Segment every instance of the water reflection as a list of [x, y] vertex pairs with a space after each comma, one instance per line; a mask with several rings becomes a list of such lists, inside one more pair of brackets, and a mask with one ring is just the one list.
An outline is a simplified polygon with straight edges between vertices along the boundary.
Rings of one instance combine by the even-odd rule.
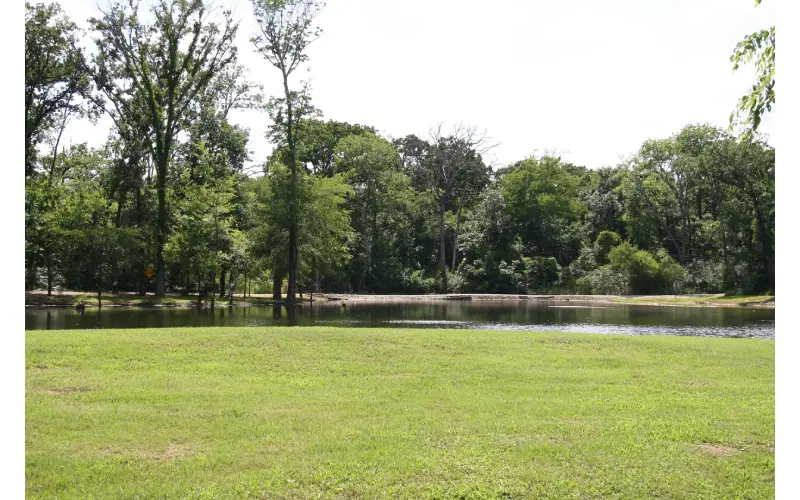
[[428, 302], [415, 301], [372, 304], [352, 302], [345, 307], [340, 303], [299, 304], [291, 312], [280, 306], [265, 306], [201, 308], [123, 308], [117, 307], [91, 308], [81, 312], [70, 308], [25, 309], [26, 329], [146, 328], [200, 326], [324, 325], [359, 327], [453, 328], [516, 330], [551, 330], [577, 332], [627, 334], [655, 334], [734, 337], [774, 338], [774, 310], [746, 308], [693, 308], [610, 305], [583, 307], [561, 307], [561, 303], [516, 301]]

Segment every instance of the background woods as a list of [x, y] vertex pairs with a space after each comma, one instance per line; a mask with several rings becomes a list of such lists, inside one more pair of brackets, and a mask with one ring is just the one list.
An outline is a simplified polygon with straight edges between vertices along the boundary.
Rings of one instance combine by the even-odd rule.
[[[473, 125], [435, 126], [427, 136], [384, 137], [369, 125], [334, 121], [313, 106], [310, 85], [297, 79], [294, 71], [307, 61], [306, 47], [323, 34], [313, 23], [323, 4], [310, 0], [253, 0], [256, 25], [251, 47], [278, 71], [284, 92], [270, 99], [238, 63], [234, 38], [238, 27], [227, 10], [209, 14], [203, 0], [161, 0], [145, 4], [133, 1], [111, 4], [92, 18], [85, 34], [54, 4], [26, 4], [26, 213], [26, 288], [68, 289], [92, 291], [187, 292], [212, 300], [248, 290], [294, 301], [295, 293], [312, 291], [382, 293], [614, 293], [769, 292], [774, 290], [775, 194], [775, 150], [756, 132], [760, 115], [774, 104], [774, 28], [747, 38], [736, 48], [735, 65], [759, 57], [760, 81], [739, 105], [752, 127], [742, 136], [706, 124], [688, 125], [669, 137], [653, 137], [617, 165], [594, 169], [569, 163], [555, 154], [532, 156], [499, 168], [484, 159], [495, 143]], [[263, 109], [273, 152], [257, 172], [248, 168], [250, 131], [228, 121], [230, 110], [242, 107]], [[102, 147], [62, 143], [61, 134], [70, 118], [112, 116], [114, 125]], [[92, 38], [97, 50], [90, 57], [76, 42], [83, 35]], [[142, 272], [147, 265], [158, 271], [149, 289]]]

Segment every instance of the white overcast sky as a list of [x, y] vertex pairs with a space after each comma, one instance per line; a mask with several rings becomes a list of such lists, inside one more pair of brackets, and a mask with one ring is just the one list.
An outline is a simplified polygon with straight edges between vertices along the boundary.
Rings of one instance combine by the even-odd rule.
[[[768, 1], [755, 8], [753, 0], [562, 0], [556, 1], [495, 0], [491, 2], [448, 0], [330, 0], [317, 21], [325, 32], [310, 48], [309, 72], [298, 70], [293, 83], [311, 76], [313, 101], [326, 118], [375, 126], [384, 136], [425, 135], [433, 124], [463, 122], [485, 130], [499, 144], [492, 159], [503, 166], [536, 152], [561, 151], [566, 160], [593, 168], [616, 164], [621, 156], [632, 154], [648, 138], [668, 137], [690, 122], [727, 126], [729, 114], [755, 79], [752, 65], [733, 73], [729, 57], [736, 43], [746, 34], [775, 24], [775, 2]], [[233, 8], [235, 17], [241, 21], [238, 37], [239, 61], [249, 69], [249, 78], [264, 85], [267, 95], [280, 94], [280, 73], [253, 51], [249, 38], [254, 32], [251, 4], [246, 0], [216, 0], [214, 6]], [[239, 110], [231, 119], [250, 129], [253, 163], [263, 161], [271, 147], [263, 137], [267, 124], [266, 113]], [[69, 140], [100, 146], [107, 137], [111, 121], [106, 118], [94, 126], [87, 122], [71, 123], [66, 135]], [[85, 28], [87, 18], [96, 15], [96, 0], [60, 0], [69, 17]], [[774, 113], [761, 123], [764, 133], [773, 132]]]

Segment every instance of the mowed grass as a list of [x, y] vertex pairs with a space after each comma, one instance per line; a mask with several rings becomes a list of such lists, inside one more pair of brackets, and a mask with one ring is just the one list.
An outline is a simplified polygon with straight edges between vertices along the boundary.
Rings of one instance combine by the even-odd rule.
[[647, 336], [637, 337], [498, 331], [313, 328], [186, 328], [172, 329], [26, 332], [26, 491], [30, 498], [595, 498], [769, 498], [774, 496], [774, 341]]

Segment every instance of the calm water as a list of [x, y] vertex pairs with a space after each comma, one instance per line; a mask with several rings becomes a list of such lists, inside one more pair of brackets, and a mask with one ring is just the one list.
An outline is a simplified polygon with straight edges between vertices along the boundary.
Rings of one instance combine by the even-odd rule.
[[[403, 303], [349, 303], [345, 309], [338, 301], [299, 306], [296, 320], [298, 325], [366, 327], [440, 328], [519, 330], [544, 330], [629, 335], [658, 334], [692, 336], [775, 338], [775, 309], [733, 308], [695, 308], [610, 305], [563, 306], [563, 303], [514, 301], [435, 301], [425, 302], [415, 301]], [[25, 308], [25, 330], [44, 329], [136, 328], [203, 326], [266, 326], [287, 324], [285, 308], [277, 319], [272, 306], [251, 306], [247, 307], [218, 307], [214, 310], [189, 308], [139, 308], [105, 307], [100, 311], [88, 308], [83, 314], [71, 308]]]

